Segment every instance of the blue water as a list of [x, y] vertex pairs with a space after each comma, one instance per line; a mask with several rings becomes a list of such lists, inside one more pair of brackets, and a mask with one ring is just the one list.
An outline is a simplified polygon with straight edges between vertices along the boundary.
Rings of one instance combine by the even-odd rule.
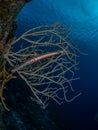
[[38, 0], [32, 0], [32, 2], [26, 4], [24, 8], [21, 11], [17, 18], [18, 20], [18, 28], [16, 33], [17, 35], [18, 36], [27, 30], [33, 27], [44, 24], [51, 24], [56, 22], [60, 22], [62, 24], [66, 25], [67, 27], [71, 27], [72, 32], [71, 36], [75, 42], [79, 45], [80, 50], [87, 53], [89, 55], [83, 56], [85, 55], [80, 55], [80, 62], [78, 74], [80, 78], [81, 79], [72, 84], [77, 90], [82, 92], [81, 96], [71, 103], [66, 103], [66, 102], [61, 106], [59, 106], [55, 105], [50, 107], [51, 111], [55, 112], [56, 116], [61, 120], [59, 120], [62, 125], [63, 126], [61, 130], [98, 130], [98, 117], [97, 119], [98, 111], [98, 0]]

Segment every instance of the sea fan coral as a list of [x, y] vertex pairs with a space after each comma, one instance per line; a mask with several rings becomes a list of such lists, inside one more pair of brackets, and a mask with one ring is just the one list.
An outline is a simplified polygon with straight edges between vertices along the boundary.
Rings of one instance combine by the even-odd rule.
[[[5, 47], [4, 51], [1, 51], [1, 57], [0, 62], [4, 69], [2, 70], [0, 66], [0, 76], [2, 77], [0, 83], [1, 92], [0, 96], [2, 100], [1, 101], [5, 109], [7, 109], [7, 108], [4, 102], [3, 94], [3, 90], [6, 84], [5, 83], [15, 76], [16, 73], [20, 76], [30, 89], [32, 92], [32, 97], [30, 97], [32, 100], [39, 104], [44, 108], [46, 108], [48, 104], [48, 101], [52, 99], [53, 100], [60, 105], [64, 100], [68, 102], [72, 101], [76, 98], [82, 94], [80, 93], [79, 93], [70, 99], [67, 98], [67, 95], [68, 91], [74, 92], [74, 90], [71, 84], [73, 80], [77, 80], [78, 78], [79, 77], [75, 77], [75, 70], [76, 70], [79, 63], [77, 59], [79, 50], [76, 46], [76, 45], [72, 43], [72, 41], [69, 36], [70, 30], [66, 30], [64, 26], [63, 26], [58, 23], [54, 23], [56, 24], [48, 25], [44, 25], [37, 27], [31, 29], [24, 33], [18, 38], [12, 42], [8, 42], [4, 47]], [[6, 65], [10, 66], [10, 67], [9, 71], [6, 66]], [[17, 44], [17, 49], [16, 47]]]

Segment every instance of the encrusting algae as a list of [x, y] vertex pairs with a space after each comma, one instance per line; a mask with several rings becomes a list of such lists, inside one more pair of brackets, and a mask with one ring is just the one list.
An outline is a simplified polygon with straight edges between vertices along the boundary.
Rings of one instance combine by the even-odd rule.
[[9, 73], [6, 67], [6, 60], [4, 58], [4, 54], [10, 50], [10, 48], [8, 44], [8, 43], [12, 42], [14, 36], [14, 32], [17, 28], [16, 20], [15, 19], [17, 15], [26, 2], [30, 1], [28, 0], [18, 0], [20, 1], [16, 0], [0, 0], [0, 94], [1, 102], [6, 110], [9, 110], [6, 106], [4, 102], [5, 100], [5, 98], [3, 96], [3, 91], [5, 87], [5, 85], [8, 81], [14, 77], [10, 72]]

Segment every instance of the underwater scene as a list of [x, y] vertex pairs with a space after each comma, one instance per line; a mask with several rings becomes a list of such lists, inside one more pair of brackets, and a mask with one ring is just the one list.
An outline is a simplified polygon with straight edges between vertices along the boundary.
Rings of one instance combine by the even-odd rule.
[[0, 130], [98, 130], [98, 62], [98, 0], [31, 0], [0, 0], [0, 68]]

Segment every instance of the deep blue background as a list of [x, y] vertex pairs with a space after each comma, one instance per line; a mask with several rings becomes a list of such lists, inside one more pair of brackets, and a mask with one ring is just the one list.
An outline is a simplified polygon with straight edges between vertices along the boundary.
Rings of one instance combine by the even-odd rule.
[[17, 18], [18, 20], [18, 28], [16, 33], [17, 35], [18, 36], [25, 31], [33, 27], [43, 24], [48, 24], [52, 23], [59, 22], [69, 27], [71, 26], [72, 31], [71, 36], [75, 42], [79, 45], [80, 50], [87, 53], [88, 54], [87, 56], [81, 55], [80, 58], [80, 66], [79, 64], [80, 69], [78, 73], [79, 77], [80, 75], [80, 80], [76, 81], [72, 84], [78, 90], [82, 92], [82, 96], [81, 96], [71, 103], [65, 103], [61, 106], [53, 105], [55, 106], [50, 106], [50, 108], [56, 115], [60, 119], [60, 123], [62, 124], [64, 129], [71, 130], [97, 130], [98, 128], [98, 121], [94, 120], [98, 111], [98, 0], [32, 0], [32, 2], [26, 4], [24, 8], [21, 11]]

